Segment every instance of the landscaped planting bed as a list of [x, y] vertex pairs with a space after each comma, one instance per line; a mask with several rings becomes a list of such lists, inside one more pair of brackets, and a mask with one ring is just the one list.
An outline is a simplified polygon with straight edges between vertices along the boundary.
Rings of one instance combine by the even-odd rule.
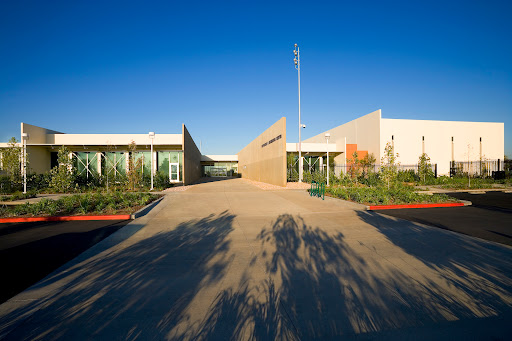
[[457, 202], [457, 200], [446, 195], [440, 194], [429, 195], [416, 193], [413, 188], [406, 186], [398, 186], [389, 188], [385, 187], [336, 187], [326, 188], [326, 195], [367, 205], [388, 205], [411, 204], [450, 203]]
[[20, 217], [53, 216], [86, 215], [92, 214], [97, 215], [130, 214], [136, 211], [162, 196], [148, 193], [133, 193], [114, 192], [110, 193], [99, 193], [67, 196], [57, 200], [45, 199], [33, 204], [27, 203], [19, 205], [7, 206], [0, 207], [0, 217]]

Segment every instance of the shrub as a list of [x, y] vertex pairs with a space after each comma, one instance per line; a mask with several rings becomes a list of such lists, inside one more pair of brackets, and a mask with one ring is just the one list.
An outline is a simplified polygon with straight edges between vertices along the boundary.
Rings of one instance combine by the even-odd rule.
[[292, 182], [298, 182], [299, 178], [299, 174], [298, 174], [297, 170], [289, 168], [287, 174], [287, 181]]
[[16, 188], [22, 185], [22, 174], [21, 170], [22, 166], [21, 162], [22, 152], [22, 147], [18, 146], [18, 142], [14, 136], [8, 141], [8, 147], [2, 150], [2, 169], [6, 172], [10, 182], [11, 182], [11, 187]]
[[373, 187], [380, 186], [382, 182], [378, 173], [373, 172], [369, 172], [365, 177], [361, 177], [359, 180], [360, 183], [365, 185], [368, 186]]
[[423, 182], [424, 183], [429, 179], [434, 177], [434, 173], [432, 170], [432, 166], [430, 162], [430, 158], [426, 153], [422, 153], [419, 158], [418, 165], [418, 172], [419, 180]]
[[402, 171], [398, 171], [397, 174], [397, 181], [402, 182], [408, 182], [410, 183], [419, 181], [419, 177], [416, 174], [414, 170], [404, 170]]
[[58, 166], [54, 167], [51, 171], [51, 175], [50, 188], [58, 192], [66, 192], [71, 191], [74, 187], [75, 177], [76, 179], [75, 173], [76, 173], [73, 161], [69, 150], [63, 145], [58, 152]]
[[0, 207], [0, 216], [41, 215], [58, 215], [81, 214], [87, 214], [95, 212], [100, 213], [114, 213], [118, 210], [132, 207], [136, 207], [145, 205], [159, 197], [158, 195], [143, 193], [130, 193], [112, 192], [114, 193], [102, 194], [99, 193], [67, 196], [57, 200], [53, 200], [45, 198], [37, 203], [17, 205], [9, 207]]
[[75, 179], [75, 185], [79, 185], [78, 186], [82, 191], [93, 190], [103, 186], [103, 177], [99, 176], [99, 175], [87, 177], [85, 174], [84, 174], [77, 176]]
[[397, 185], [390, 189], [383, 187], [343, 187], [327, 188], [326, 193], [339, 198], [366, 204], [382, 205], [397, 204], [422, 203], [429, 203], [453, 201], [456, 200], [443, 194], [427, 195], [415, 193], [412, 187]]
[[50, 185], [51, 180], [51, 176], [50, 172], [46, 172], [42, 174], [32, 174], [28, 176], [27, 177], [27, 187], [35, 191], [42, 191], [47, 189]]
[[7, 175], [1, 175], [0, 178], [0, 193], [6, 194], [11, 193], [15, 191], [17, 187], [19, 187], [18, 190], [21, 189], [21, 186], [13, 186], [9, 176]]
[[168, 175], [160, 171], [157, 171], [154, 178], [154, 187], [160, 189], [165, 189], [171, 187], [172, 185], [170, 182], [169, 177]]

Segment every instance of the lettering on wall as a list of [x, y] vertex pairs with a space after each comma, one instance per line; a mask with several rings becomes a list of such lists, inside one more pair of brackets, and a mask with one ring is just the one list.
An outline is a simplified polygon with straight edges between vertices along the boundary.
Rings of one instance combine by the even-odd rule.
[[274, 138], [263, 144], [262, 144], [261, 148], [262, 146], [262, 148], [265, 147], [270, 144], [281, 139], [282, 135], [279, 135]]

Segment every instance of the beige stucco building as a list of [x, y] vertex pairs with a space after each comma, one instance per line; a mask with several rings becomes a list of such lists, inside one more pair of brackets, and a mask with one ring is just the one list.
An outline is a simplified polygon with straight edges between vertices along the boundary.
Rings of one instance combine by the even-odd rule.
[[[373, 153], [378, 167], [388, 142], [399, 156], [398, 160], [402, 165], [414, 168], [423, 152], [427, 154], [438, 175], [449, 175], [453, 162], [469, 162], [481, 165], [484, 160], [492, 160], [492, 168], [486, 169], [489, 173], [494, 170], [502, 170], [504, 155], [504, 123], [419, 120], [382, 118], [381, 109], [344, 124], [325, 131], [301, 142], [304, 172], [326, 170], [327, 152], [330, 156], [329, 164], [338, 175], [345, 171], [354, 152], [358, 152], [360, 158]], [[290, 175], [290, 169], [297, 168], [299, 144], [285, 142], [286, 132], [286, 121], [283, 117], [238, 153], [240, 171], [244, 177], [283, 186]], [[267, 142], [278, 140], [269, 147]], [[328, 142], [325, 134], [329, 134]], [[283, 167], [284, 162], [287, 166]]]
[[343, 165], [355, 149], [361, 151], [363, 155], [370, 153], [374, 155], [378, 164], [383, 156], [387, 142], [392, 144], [395, 152], [399, 154], [399, 162], [404, 165], [416, 165], [421, 154], [426, 153], [430, 158], [432, 164], [437, 164], [438, 175], [448, 175], [450, 171], [450, 161], [461, 161], [500, 160], [503, 164], [504, 154], [504, 123], [421, 120], [382, 118], [381, 109], [307, 139], [305, 143], [325, 142], [325, 133], [330, 133], [334, 143], [347, 145], [347, 153], [334, 158], [337, 165]]
[[[245, 178], [285, 186], [293, 171], [298, 168], [298, 143], [286, 142], [286, 118], [282, 117], [235, 155], [201, 155], [186, 127], [182, 125], [180, 133], [170, 134], [157, 133], [152, 140], [148, 134], [67, 134], [27, 124], [21, 122], [21, 136], [27, 134], [27, 150], [30, 172], [41, 173], [48, 171], [57, 164], [57, 152], [61, 145], [68, 147], [75, 159], [79, 173], [86, 176], [95, 176], [107, 171], [120, 174], [127, 168], [129, 145], [133, 140], [137, 147], [136, 158], [143, 158], [143, 172], [150, 172], [152, 163], [155, 171], [165, 172], [171, 181], [187, 184], [194, 182], [202, 176], [228, 176], [238, 173]], [[504, 159], [504, 123], [415, 120], [382, 118], [380, 109], [359, 118], [306, 139], [301, 144], [304, 172], [325, 171], [327, 167], [327, 152], [330, 156], [329, 165], [338, 174], [345, 171], [354, 151], [358, 151], [360, 158], [372, 153], [378, 164], [383, 156], [386, 145], [391, 144], [395, 152], [399, 154], [399, 162], [403, 165], [416, 165], [421, 154], [427, 152], [439, 175], [449, 175], [452, 162], [494, 160], [498, 171]], [[0, 149], [8, 145], [2, 143]], [[326, 133], [330, 135], [327, 142]]]
[[[150, 138], [149, 134], [68, 134], [24, 123], [21, 123], [21, 137], [26, 136], [27, 159], [29, 160], [28, 173], [44, 173], [57, 165], [57, 155], [60, 147], [65, 146], [69, 149], [77, 167], [78, 174], [86, 177], [95, 176], [108, 172], [114, 177], [125, 173], [128, 165], [129, 145], [134, 142], [136, 146], [136, 158], [142, 158], [143, 173], [150, 174], [152, 163], [155, 171], [159, 171], [168, 175], [171, 182], [191, 183], [201, 177], [201, 155], [186, 126], [182, 125], [181, 133], [175, 134], [154, 134], [154, 138]], [[0, 147], [8, 147], [5, 142]]]

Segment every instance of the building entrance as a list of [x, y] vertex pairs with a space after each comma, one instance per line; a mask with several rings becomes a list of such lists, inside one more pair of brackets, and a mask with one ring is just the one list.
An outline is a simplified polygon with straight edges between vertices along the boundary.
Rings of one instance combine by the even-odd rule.
[[227, 175], [227, 171], [226, 167], [211, 167], [210, 169], [210, 173], [212, 177], [226, 177]]
[[170, 166], [170, 170], [169, 174], [170, 178], [170, 182], [178, 182], [179, 180], [179, 163], [170, 163], [169, 166]]

